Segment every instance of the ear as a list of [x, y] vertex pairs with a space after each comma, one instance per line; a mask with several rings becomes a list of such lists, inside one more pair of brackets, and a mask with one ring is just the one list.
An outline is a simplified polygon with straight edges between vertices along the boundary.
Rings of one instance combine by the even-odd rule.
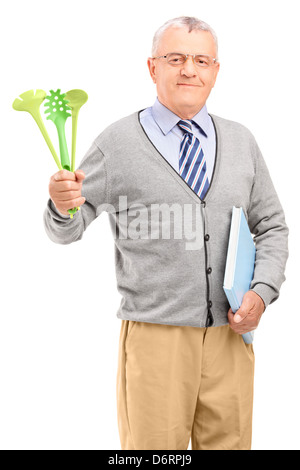
[[219, 61], [215, 66], [215, 70], [214, 74], [213, 83], [212, 87], [214, 87], [216, 81], [220, 66], [220, 65]]
[[156, 70], [155, 61], [151, 58], [149, 57], [147, 61], [148, 68], [152, 79], [154, 84], [156, 84]]

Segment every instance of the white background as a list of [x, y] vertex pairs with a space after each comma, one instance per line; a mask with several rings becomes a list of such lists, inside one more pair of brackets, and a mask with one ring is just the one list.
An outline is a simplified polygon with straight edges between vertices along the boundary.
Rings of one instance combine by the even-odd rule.
[[[290, 255], [280, 298], [266, 310], [255, 337], [256, 370], [253, 430], [253, 450], [300, 450], [299, 427], [299, 340], [300, 330], [298, 294], [299, 290], [299, 84], [299, 51], [298, 2], [270, 0], [150, 1], [38, 1], [29, 0], [0, 3], [1, 70], [1, 222], [0, 403], [0, 448], [6, 449], [120, 449], [116, 410], [116, 380], [118, 341], [121, 322], [115, 315], [121, 300], [115, 283], [114, 246], [106, 212], [91, 224], [80, 242], [65, 246], [52, 243], [44, 231], [43, 214], [48, 198], [49, 177], [58, 169], [35, 123], [28, 113], [16, 113], [12, 108], [12, 101], [25, 90], [40, 88], [45, 90], [81, 88], [87, 91], [89, 99], [79, 115], [76, 160], [77, 167], [94, 139], [106, 126], [124, 116], [153, 104], [157, 93], [148, 73], [146, 61], [151, 52], [152, 37], [157, 28], [167, 20], [181, 15], [195, 16], [209, 23], [216, 31], [219, 41], [220, 73], [207, 104], [209, 112], [244, 124], [252, 131], [262, 151], [285, 212], [290, 232], [289, 245]], [[55, 125], [48, 120], [46, 124], [53, 142], [57, 144]], [[70, 118], [65, 132], [71, 135]]]

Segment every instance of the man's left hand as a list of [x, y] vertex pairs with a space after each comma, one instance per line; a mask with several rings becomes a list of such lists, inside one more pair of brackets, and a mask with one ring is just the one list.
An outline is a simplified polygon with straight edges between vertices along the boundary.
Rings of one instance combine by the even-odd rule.
[[262, 315], [265, 309], [265, 305], [261, 297], [253, 291], [247, 291], [243, 298], [242, 304], [235, 314], [233, 313], [231, 307], [228, 312], [228, 316], [229, 324], [233, 331], [239, 334], [244, 334], [257, 328], [260, 321]]

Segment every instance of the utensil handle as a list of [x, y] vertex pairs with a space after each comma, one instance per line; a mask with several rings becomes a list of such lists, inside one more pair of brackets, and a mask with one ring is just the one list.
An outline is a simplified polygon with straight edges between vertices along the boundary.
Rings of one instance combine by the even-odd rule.
[[38, 126], [44, 138], [53, 157], [60, 171], [63, 169], [61, 165], [61, 163], [57, 155], [49, 136], [42, 119], [39, 111], [35, 112], [37, 113], [30, 113], [34, 119]]
[[70, 171], [70, 163], [67, 145], [65, 133], [65, 121], [58, 121], [57, 123], [57, 127], [59, 142], [60, 154], [61, 164], [63, 168], [69, 171]]
[[75, 111], [75, 113], [72, 109], [72, 140], [71, 159], [71, 171], [74, 172], [75, 170], [75, 163], [76, 145], [77, 127], [78, 115], [78, 111]]
[[74, 212], [75, 214], [79, 209], [80, 211], [80, 207], [76, 207], [72, 209], [69, 209], [68, 212], [70, 214], [70, 218], [73, 219]]

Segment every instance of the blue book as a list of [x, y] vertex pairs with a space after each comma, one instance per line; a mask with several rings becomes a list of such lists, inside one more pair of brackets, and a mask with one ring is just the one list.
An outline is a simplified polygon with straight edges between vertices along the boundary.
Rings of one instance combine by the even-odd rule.
[[[234, 313], [238, 310], [242, 303], [244, 294], [249, 290], [251, 282], [253, 278], [254, 271], [255, 255], [256, 251], [254, 242], [250, 231], [242, 208], [233, 207], [231, 224], [226, 264], [223, 288], [233, 312]], [[253, 332], [248, 332], [242, 336], [246, 344], [251, 344], [253, 341]]]

